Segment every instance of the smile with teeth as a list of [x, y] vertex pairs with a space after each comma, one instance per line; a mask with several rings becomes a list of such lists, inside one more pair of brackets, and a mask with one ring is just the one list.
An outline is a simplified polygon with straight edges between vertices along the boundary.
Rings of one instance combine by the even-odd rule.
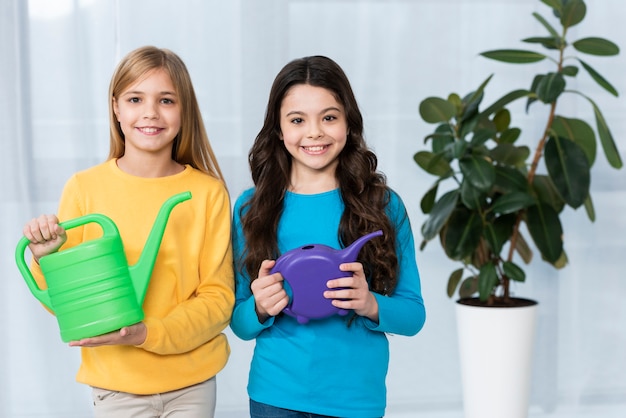
[[320, 152], [324, 150], [329, 146], [326, 145], [318, 145], [314, 146], [304, 146], [302, 147], [304, 151], [314, 153], [316, 152]]
[[141, 127], [137, 129], [145, 134], [153, 134], [158, 132], [162, 129], [154, 127]]

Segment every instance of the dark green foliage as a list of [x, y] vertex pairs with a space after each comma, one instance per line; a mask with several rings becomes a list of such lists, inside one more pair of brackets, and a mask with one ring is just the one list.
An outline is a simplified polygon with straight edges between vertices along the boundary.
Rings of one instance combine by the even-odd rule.
[[[519, 88], [505, 94], [481, 111], [485, 88], [494, 75], [489, 76], [476, 90], [464, 96], [453, 93], [446, 98], [430, 97], [420, 102], [419, 111], [424, 122], [438, 124], [433, 132], [424, 139], [430, 147], [415, 154], [414, 161], [425, 171], [438, 179], [422, 198], [421, 209], [428, 217], [422, 227], [422, 250], [430, 240], [438, 237], [447, 257], [462, 263], [464, 267], [455, 269], [449, 278], [447, 291], [450, 298], [458, 291], [460, 298], [478, 294], [481, 300], [489, 304], [497, 298], [509, 300], [509, 280], [525, 281], [525, 272], [514, 260], [515, 254], [525, 263], [532, 261], [532, 251], [528, 245], [527, 232], [543, 260], [559, 269], [567, 263], [560, 215], [565, 207], [584, 207], [590, 220], [596, 220], [590, 193], [590, 171], [595, 161], [598, 141], [609, 164], [616, 169], [622, 168], [623, 164], [611, 132], [598, 106], [585, 94], [567, 88], [568, 80], [582, 74], [591, 77], [600, 88], [617, 97], [617, 90], [596, 69], [575, 55], [580, 53], [598, 57], [616, 56], [620, 50], [613, 42], [599, 37], [588, 37], [571, 41], [567, 37], [569, 28], [582, 22], [588, 8], [583, 0], [540, 0], [552, 11], [550, 20], [561, 26], [557, 29], [542, 14], [532, 13], [548, 33], [526, 38], [521, 42], [544, 48], [545, 52], [517, 49], [505, 49], [482, 52], [483, 57], [511, 64], [526, 65], [548, 60], [556, 64], [552, 71], [530, 75], [528, 82], [530, 89]], [[547, 123], [532, 149], [517, 142], [523, 135], [521, 129], [511, 125], [511, 115], [506, 106], [520, 99], [526, 99], [526, 110], [531, 106], [542, 106], [546, 109]], [[556, 114], [557, 103], [571, 99], [584, 99], [593, 107], [596, 131], [586, 121]], [[546, 173], [537, 172], [545, 166]]]

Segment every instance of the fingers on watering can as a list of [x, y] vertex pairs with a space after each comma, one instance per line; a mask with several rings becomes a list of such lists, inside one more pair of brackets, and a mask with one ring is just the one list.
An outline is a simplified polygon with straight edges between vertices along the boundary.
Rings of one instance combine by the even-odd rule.
[[24, 226], [23, 231], [23, 235], [27, 238], [32, 242], [37, 242], [42, 239], [39, 224], [38, 218], [33, 218]]
[[339, 266], [341, 271], [351, 271], [357, 273], [355, 272], [362, 271], [363, 267], [362, 263], [358, 262], [351, 262], [347, 263], [343, 263]]
[[258, 277], [266, 276], [270, 274], [270, 271], [275, 264], [275, 260], [264, 260], [259, 268]]
[[58, 218], [54, 215], [41, 215], [40, 217], [32, 219], [24, 228], [23, 234], [33, 242], [43, 242], [55, 239], [57, 238], [58, 222]]
[[58, 218], [54, 215], [47, 215], [47, 221], [44, 225], [45, 228], [47, 225], [47, 234], [46, 238], [49, 240], [55, 240], [61, 236], [63, 236], [65, 231], [59, 224]]

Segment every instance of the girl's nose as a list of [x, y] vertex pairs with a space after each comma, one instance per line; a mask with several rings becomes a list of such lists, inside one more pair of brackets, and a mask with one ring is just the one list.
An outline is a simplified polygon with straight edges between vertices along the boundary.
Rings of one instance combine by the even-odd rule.
[[143, 117], [147, 119], [158, 119], [159, 116], [156, 103], [146, 103], [145, 107], [144, 108], [144, 115]]
[[313, 122], [310, 126], [309, 132], [307, 136], [312, 139], [316, 139], [320, 138], [324, 135], [322, 130], [319, 124]]

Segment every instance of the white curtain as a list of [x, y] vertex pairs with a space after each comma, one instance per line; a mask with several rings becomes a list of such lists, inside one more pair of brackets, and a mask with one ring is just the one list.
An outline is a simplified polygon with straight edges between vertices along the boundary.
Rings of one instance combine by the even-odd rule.
[[[316, 54], [329, 55], [343, 67], [351, 80], [365, 120], [365, 134], [391, 184], [406, 201], [417, 242], [424, 217], [418, 201], [434, 179], [418, 169], [411, 158], [432, 128], [419, 119], [418, 104], [426, 96], [468, 92], [494, 72], [486, 103], [515, 87], [525, 87], [536, 68], [499, 64], [477, 56], [487, 49], [522, 47], [521, 38], [544, 35], [543, 29], [531, 15], [535, 10], [548, 18], [548, 8], [538, 0], [336, 0], [207, 0], [28, 0], [0, 0], [0, 143], [5, 154], [0, 169], [0, 218], [3, 226], [0, 236], [0, 330], [6, 342], [0, 345], [0, 417], [89, 417], [92, 409], [89, 389], [74, 380], [80, 353], [61, 342], [56, 321], [30, 293], [15, 265], [14, 254], [24, 222], [40, 213], [54, 213], [63, 184], [72, 173], [104, 160], [108, 152], [107, 86], [115, 64], [127, 51], [146, 44], [170, 48], [183, 58], [191, 73], [209, 134], [225, 175], [233, 200], [250, 182], [246, 154], [262, 122], [269, 88], [277, 71], [292, 58]], [[601, 153], [591, 177], [597, 221], [591, 225], [582, 211], [568, 211], [565, 222], [565, 240], [570, 264], [560, 272], [539, 263], [532, 266], [526, 283], [514, 289], [517, 295], [538, 299], [540, 309], [533, 378], [531, 416], [576, 418], [585, 416], [622, 417], [626, 406], [626, 281], [621, 277], [626, 268], [626, 173], [609, 168]], [[434, 242], [417, 254], [427, 312], [427, 325], [416, 338], [390, 336], [392, 356], [388, 381], [389, 417], [461, 417], [461, 392], [453, 301], [445, 297], [445, 282], [453, 266]], [[224, 371], [218, 375], [218, 417], [245, 417], [247, 412], [246, 379], [253, 343], [240, 341], [229, 332], [233, 355]], [[578, 37], [603, 36], [626, 48], [622, 0], [588, 1], [588, 17], [573, 31]], [[581, 91], [593, 91], [625, 159], [626, 103], [594, 88], [591, 80], [581, 73], [576, 82]], [[607, 66], [602, 58], [589, 60], [622, 94], [626, 94], [624, 51]], [[538, 136], [541, 115], [517, 109], [513, 119], [531, 139]], [[585, 101], [559, 110], [573, 117], [592, 117]]]

